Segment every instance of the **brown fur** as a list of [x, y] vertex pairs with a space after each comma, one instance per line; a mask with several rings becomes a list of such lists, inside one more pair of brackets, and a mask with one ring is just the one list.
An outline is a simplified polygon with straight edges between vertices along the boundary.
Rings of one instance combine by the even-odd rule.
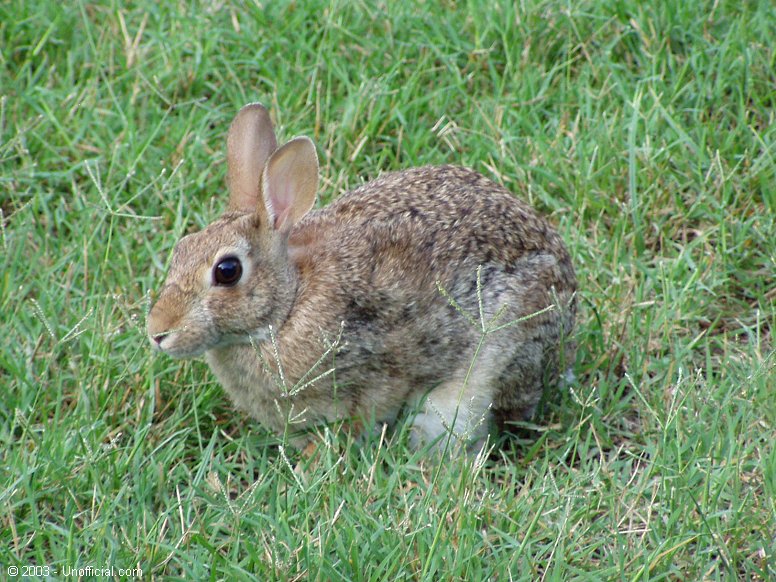
[[[282, 165], [271, 159], [252, 163], [265, 169], [251, 201], [242, 186], [236, 208], [199, 233], [184, 238], [178, 243], [165, 287], [148, 317], [151, 340], [173, 356], [185, 357], [204, 353], [214, 373], [238, 406], [277, 432], [285, 431], [288, 420], [300, 413], [299, 426], [353, 416], [391, 421], [404, 405], [418, 403], [431, 391], [418, 425], [420, 443], [431, 440], [451, 426], [464, 431], [477, 415], [493, 416], [499, 423], [530, 417], [547, 383], [556, 384], [562, 360], [573, 363], [573, 342], [563, 342], [574, 326], [576, 281], [569, 254], [557, 232], [530, 208], [502, 187], [471, 170], [452, 166], [418, 168], [385, 175], [339, 197], [326, 208], [306, 213], [310, 200], [292, 201], [285, 211], [283, 195], [274, 199], [273, 189], [286, 179], [274, 166], [302, 167], [298, 189], [310, 189], [311, 163], [307, 142], [290, 147]], [[225, 250], [240, 256], [247, 272], [235, 287], [214, 287], [209, 281], [211, 268]], [[551, 310], [488, 335], [475, 361], [475, 350], [481, 337], [477, 276], [480, 268], [482, 309], [486, 321], [500, 311], [498, 325], [551, 308]], [[332, 368], [334, 372], [292, 395], [298, 382], [310, 380]], [[450, 298], [476, 321], [476, 326], [452, 305]], [[471, 404], [472, 414], [457, 412]]]

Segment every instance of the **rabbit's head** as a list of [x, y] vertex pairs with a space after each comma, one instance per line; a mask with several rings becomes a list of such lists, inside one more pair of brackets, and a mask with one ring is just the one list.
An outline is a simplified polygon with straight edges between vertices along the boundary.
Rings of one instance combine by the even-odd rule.
[[314, 204], [318, 180], [318, 163], [314, 145], [307, 137], [297, 137], [278, 148], [268, 111], [257, 103], [241, 108], [230, 128], [227, 143], [229, 210], [220, 218], [200, 232], [183, 237], [175, 247], [168, 275], [147, 320], [148, 335], [153, 345], [173, 357], [193, 357], [213, 348], [265, 339], [270, 325], [277, 325], [285, 319], [293, 304], [297, 288], [296, 275], [289, 262], [288, 241], [292, 229]]

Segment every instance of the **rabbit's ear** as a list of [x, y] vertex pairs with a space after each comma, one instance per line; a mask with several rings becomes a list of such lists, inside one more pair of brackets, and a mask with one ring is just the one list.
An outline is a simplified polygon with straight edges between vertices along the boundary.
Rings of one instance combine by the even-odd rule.
[[287, 233], [314, 205], [318, 183], [318, 161], [315, 146], [308, 137], [297, 137], [282, 146], [272, 154], [264, 169], [262, 190], [270, 225], [276, 230]]
[[266, 108], [257, 102], [244, 106], [238, 113], [230, 126], [227, 141], [228, 183], [230, 193], [229, 210], [255, 211], [261, 201], [262, 173], [268, 159], [277, 148], [277, 143], [270, 117]]

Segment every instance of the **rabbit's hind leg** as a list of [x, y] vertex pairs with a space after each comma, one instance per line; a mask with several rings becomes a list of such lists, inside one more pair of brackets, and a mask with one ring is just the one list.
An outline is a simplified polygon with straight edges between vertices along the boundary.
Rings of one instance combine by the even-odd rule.
[[461, 451], [478, 452], [486, 442], [491, 427], [492, 415], [491, 411], [496, 389], [491, 358], [485, 357], [470, 370], [468, 365], [460, 369], [448, 379], [427, 393], [419, 403], [418, 412], [414, 418], [410, 436], [410, 443], [414, 449], [429, 445], [440, 451], [446, 450], [456, 454]]

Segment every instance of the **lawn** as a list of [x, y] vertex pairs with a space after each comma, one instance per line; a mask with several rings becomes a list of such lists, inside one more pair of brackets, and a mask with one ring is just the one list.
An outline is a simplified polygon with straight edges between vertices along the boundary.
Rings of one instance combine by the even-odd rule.
[[[0, 256], [0, 577], [67, 578], [163, 579], [356, 580], [773, 580], [776, 574], [776, 18], [771, 2], [497, 0], [422, 2], [329, 1], [201, 2], [9, 0], [0, 4]], [[425, 164], [456, 163], [476, 168], [550, 216], [570, 248], [579, 278], [576, 380], [545, 403], [541, 415], [516, 438], [502, 439], [490, 457], [437, 463], [408, 449], [405, 424], [355, 440], [332, 426], [310, 462], [232, 407], [203, 361], [178, 362], [150, 351], [144, 320], [177, 238], [212, 221], [225, 208], [225, 135], [238, 107], [255, 100], [269, 106], [280, 140], [306, 134], [316, 142], [321, 164], [320, 205], [381, 172]]]

